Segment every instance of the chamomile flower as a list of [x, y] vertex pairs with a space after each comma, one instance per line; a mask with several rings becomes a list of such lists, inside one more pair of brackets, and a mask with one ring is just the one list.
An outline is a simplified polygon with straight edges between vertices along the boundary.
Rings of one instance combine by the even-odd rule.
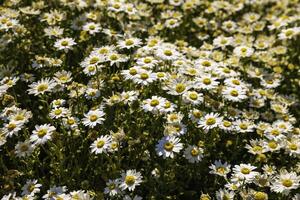
[[199, 87], [199, 89], [210, 90], [217, 88], [218, 84], [219, 86], [219, 81], [218, 83], [217, 78], [210, 76], [212, 75], [207, 74], [203, 74], [203, 75], [200, 76], [202, 77], [197, 77], [196, 80], [196, 86], [194, 86], [198, 89]]
[[143, 101], [143, 103], [142, 108], [146, 111], [154, 113], [158, 113], [163, 107], [166, 100], [164, 98], [156, 96], [152, 96], [151, 99], [147, 99]]
[[36, 180], [27, 180], [25, 185], [22, 188], [22, 193], [20, 194], [25, 195], [29, 195], [34, 196], [35, 194], [40, 192], [40, 188], [42, 185], [37, 183], [39, 182]]
[[271, 190], [277, 193], [281, 193], [285, 195], [289, 194], [291, 190], [297, 189], [299, 187], [300, 177], [294, 172], [289, 172], [285, 170], [281, 170], [279, 175], [276, 176], [272, 182], [271, 187], [270, 185]]
[[173, 136], [166, 136], [162, 138], [156, 146], [156, 151], [158, 156], [163, 156], [163, 158], [169, 158], [167, 157], [174, 158], [175, 154], [175, 153], [179, 153], [183, 147], [183, 145], [184, 144], [180, 143], [180, 139]]
[[187, 162], [193, 163], [197, 163], [201, 161], [203, 157], [204, 150], [200, 147], [194, 145], [190, 145], [185, 149], [184, 153], [184, 157], [189, 161]]
[[30, 141], [28, 140], [23, 141], [25, 142], [18, 142], [16, 146], [15, 147], [15, 153], [17, 157], [25, 157], [31, 155], [32, 151], [33, 153], [34, 147]]
[[199, 120], [198, 124], [200, 128], [202, 128], [207, 131], [214, 128], [218, 127], [221, 123], [222, 121], [222, 117], [217, 113], [210, 113], [208, 114], [207, 114]]
[[105, 114], [102, 110], [98, 109], [94, 110], [90, 110], [88, 113], [84, 114], [84, 116], [83, 121], [82, 121], [84, 125], [89, 127], [93, 128], [99, 124], [102, 124], [105, 119], [104, 118]]
[[50, 125], [51, 124], [44, 124], [42, 125], [36, 125], [32, 135], [30, 137], [30, 141], [34, 143], [36, 145], [44, 144], [45, 143], [49, 140], [50, 140], [52, 135], [55, 131], [56, 129], [55, 127]]
[[71, 49], [72, 49], [73, 46], [77, 44], [74, 40], [75, 39], [69, 38], [63, 38], [58, 40], [57, 40], [54, 45], [54, 48], [55, 46], [58, 50], [62, 50], [67, 51]]
[[112, 142], [112, 140], [111, 136], [107, 135], [103, 136], [102, 136], [98, 138], [91, 144], [90, 149], [91, 147], [91, 152], [96, 154], [107, 153], [109, 150], [110, 146]]
[[238, 165], [235, 165], [233, 169], [234, 175], [237, 178], [242, 181], [245, 181], [247, 183], [252, 182], [254, 179], [257, 174], [258, 176], [258, 172], [254, 171], [256, 168], [257, 167], [250, 165], [252, 164], [242, 164]]
[[40, 94], [45, 94], [47, 92], [51, 92], [56, 85], [56, 84], [52, 79], [48, 78], [44, 78], [37, 82], [35, 82], [29, 85], [30, 89], [28, 89], [28, 93], [36, 96]]
[[246, 46], [240, 46], [236, 47], [233, 51], [234, 54], [239, 57], [249, 57], [254, 53], [254, 49], [250, 47]]
[[120, 179], [115, 179], [113, 180], [109, 179], [106, 184], [106, 187], [104, 189], [104, 194], [107, 194], [112, 197], [120, 194], [121, 192], [120, 188], [119, 187], [120, 183]]
[[222, 94], [224, 98], [230, 101], [236, 102], [240, 102], [247, 98], [246, 92], [243, 88], [239, 87], [227, 87], [223, 89]]
[[137, 170], [131, 169], [124, 172], [123, 171], [122, 175], [120, 183], [120, 187], [123, 191], [124, 190], [128, 189], [130, 191], [134, 191], [136, 187], [140, 185], [143, 181], [142, 180], [143, 177], [140, 172], [135, 171]]
[[88, 32], [89, 34], [93, 35], [99, 32], [100, 32], [101, 29], [100, 24], [92, 22], [88, 22], [90, 23], [86, 23], [82, 28], [83, 30]]
[[177, 60], [175, 59], [179, 58], [180, 54], [176, 49], [171, 47], [170, 45], [170, 47], [166, 46], [159, 48], [156, 50], [156, 55], [163, 60], [169, 61], [173, 60]]
[[278, 36], [279, 39], [282, 40], [290, 39], [294, 37], [300, 33], [300, 27], [292, 27], [294, 28], [283, 29], [279, 35]]
[[137, 47], [141, 45], [141, 40], [137, 38], [127, 38], [129, 39], [122, 40], [118, 42], [118, 47], [121, 49], [129, 49]]
[[215, 160], [213, 165], [212, 163], [209, 167], [211, 169], [210, 173], [213, 174], [218, 175], [224, 177], [228, 176], [227, 175], [231, 170], [231, 165], [226, 162], [222, 163], [223, 162], [219, 160]]
[[195, 91], [187, 91], [187, 92], [183, 94], [183, 98], [184, 102], [194, 105], [197, 105], [203, 102], [203, 96], [202, 94]]

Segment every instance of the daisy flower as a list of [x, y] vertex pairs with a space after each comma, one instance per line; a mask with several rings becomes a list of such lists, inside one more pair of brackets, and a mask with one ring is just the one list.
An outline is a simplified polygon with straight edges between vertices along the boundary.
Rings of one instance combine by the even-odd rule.
[[67, 50], [72, 49], [73, 46], [76, 45], [76, 41], [75, 43], [74, 39], [70, 38], [61, 38], [63, 39], [59, 39], [55, 42], [54, 47], [55, 47], [59, 50], [69, 51]]
[[285, 195], [287, 195], [289, 194], [291, 190], [296, 189], [299, 187], [300, 177], [294, 172], [289, 172], [286, 170], [281, 170], [279, 175], [276, 176], [272, 182], [271, 187], [270, 185], [271, 190], [277, 193], [281, 193]]
[[147, 99], [143, 101], [143, 105], [142, 106], [143, 110], [145, 110], [145, 111], [154, 113], [154, 114], [159, 112], [162, 108], [166, 100], [163, 97], [153, 96], [152, 95], [151, 99]]
[[241, 133], [252, 132], [254, 131], [255, 125], [252, 121], [244, 120], [236, 120], [238, 121], [234, 122], [236, 130]]
[[215, 160], [213, 165], [212, 163], [209, 167], [211, 169], [210, 173], [213, 174], [221, 176], [226, 178], [226, 176], [231, 170], [231, 165], [227, 163], [228, 162], [223, 163], [219, 160]]
[[217, 80], [217, 78], [210, 76], [212, 75], [207, 74], [203, 74], [203, 75], [200, 76], [202, 77], [198, 77], [197, 76], [196, 81], [194, 88], [195, 86], [197, 90], [199, 87], [199, 89], [210, 90], [217, 88], [219, 83]]
[[119, 187], [120, 183], [120, 179], [115, 179], [113, 180], [109, 179], [107, 183], [106, 181], [106, 187], [104, 189], [104, 194], [107, 194], [112, 197], [117, 195], [120, 194], [121, 194], [120, 188]]
[[234, 200], [235, 193], [233, 191], [223, 190], [225, 189], [220, 189], [220, 190], [216, 192], [216, 200], [225, 200], [223, 199], [230, 200]]
[[112, 140], [111, 136], [107, 135], [103, 136], [102, 136], [92, 143], [90, 147], [91, 148], [91, 152], [96, 154], [107, 153], [109, 150], [110, 146], [112, 142]]
[[142, 43], [140, 39], [136, 38], [129, 38], [118, 42], [118, 47], [121, 49], [129, 49], [140, 46], [141, 44]]
[[84, 125], [89, 127], [94, 128], [96, 125], [101, 124], [103, 123], [105, 114], [102, 110], [98, 109], [94, 110], [90, 110], [88, 113], [84, 114], [83, 123]]
[[243, 88], [239, 87], [225, 87], [222, 92], [223, 97], [228, 100], [231, 101], [236, 102], [240, 102], [247, 98], [246, 92]]
[[255, 171], [256, 167], [249, 164], [241, 164], [239, 165], [235, 165], [233, 169], [234, 174], [233, 176], [237, 177], [239, 180], [244, 181], [247, 183], [249, 183], [253, 181], [256, 175], [257, 176], [259, 173]]
[[191, 145], [187, 145], [189, 146], [185, 149], [184, 153], [184, 157], [189, 161], [187, 162], [193, 163], [197, 163], [201, 161], [203, 157], [204, 150], [203, 149], [199, 147], [194, 145], [193, 146]]
[[134, 80], [132, 81], [138, 84], [144, 85], [148, 85], [156, 80], [156, 74], [151, 72], [152, 71], [142, 70], [143, 69], [139, 70], [135, 76], [134, 76], [132, 80]]
[[25, 195], [27, 195], [34, 196], [35, 194], [40, 192], [40, 187], [43, 185], [36, 183], [39, 181], [35, 180], [27, 180], [25, 185], [22, 188], [22, 193], [20, 194]]
[[214, 128], [218, 127], [221, 123], [222, 121], [222, 117], [220, 117], [218, 113], [210, 113], [208, 114], [207, 114], [199, 120], [198, 125], [199, 123], [199, 127], [200, 127], [207, 131]]
[[278, 37], [281, 41], [282, 40], [290, 39], [294, 37], [300, 33], [300, 27], [292, 27], [294, 28], [283, 29], [279, 35], [278, 33]]
[[135, 171], [137, 170], [130, 169], [132, 170], [127, 170], [127, 171], [122, 173], [121, 177], [120, 186], [121, 189], [124, 190], [128, 189], [130, 191], [134, 191], [136, 186], [138, 186], [143, 182], [142, 179], [143, 177], [140, 172]]
[[175, 137], [176, 136], [166, 136], [162, 138], [156, 146], [156, 151], [158, 155], [159, 156], [163, 156], [163, 158], [168, 158], [166, 157], [174, 158], [175, 153], [179, 153], [182, 148], [183, 148], [183, 144], [181, 142], [180, 144], [180, 139]]
[[198, 105], [203, 102], [203, 96], [202, 94], [195, 91], [187, 91], [187, 92], [183, 94], [183, 101], [187, 103], [189, 103], [193, 105]]
[[161, 47], [156, 50], [156, 55], [163, 60], [169, 61], [174, 60], [176, 60], [180, 55], [180, 54], [175, 48], [169, 47], [163, 46], [165, 47]]
[[53, 133], [56, 129], [55, 127], [50, 125], [51, 124], [45, 124], [43, 125], [36, 125], [32, 135], [30, 137], [30, 141], [34, 143], [36, 145], [43, 144], [49, 140], [50, 140]]
[[237, 46], [239, 47], [235, 47], [235, 49], [233, 51], [234, 54], [239, 57], [249, 57], [254, 53], [254, 49], [250, 47], [246, 46]]
[[92, 22], [88, 22], [90, 23], [86, 23], [82, 28], [83, 30], [88, 32], [89, 34], [93, 35], [99, 32], [100, 32], [100, 24]]
[[15, 147], [15, 153], [17, 157], [25, 157], [31, 155], [32, 151], [33, 153], [34, 147], [30, 141], [28, 140], [23, 141], [25, 142], [18, 142], [16, 146]]
[[43, 94], [47, 92], [51, 92], [51, 91], [56, 85], [55, 81], [50, 79], [51, 78], [44, 78], [37, 82], [35, 82], [29, 85], [30, 89], [28, 89], [28, 93], [31, 94], [35, 95], [36, 96], [40, 94]]

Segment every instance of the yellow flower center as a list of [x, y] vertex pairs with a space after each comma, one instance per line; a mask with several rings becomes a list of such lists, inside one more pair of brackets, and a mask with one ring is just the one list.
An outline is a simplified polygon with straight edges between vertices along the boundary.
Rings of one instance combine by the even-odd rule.
[[298, 148], [296, 144], [293, 143], [289, 145], [289, 148], [294, 151], [296, 151]]
[[159, 101], [157, 99], [153, 99], [152, 101], [151, 99], [150, 105], [153, 107], [157, 106], [158, 104], [159, 106]]
[[206, 125], [214, 125], [216, 123], [216, 119], [212, 117], [210, 119], [209, 117], [206, 121]]
[[174, 146], [171, 142], [166, 142], [164, 145], [164, 149], [167, 151], [172, 151], [172, 150]]
[[110, 59], [114, 61], [118, 59], [118, 56], [116, 54], [112, 54], [110, 57]]
[[203, 81], [204, 84], [207, 85], [211, 84], [211, 79], [209, 78], [204, 78]]
[[235, 90], [231, 90], [230, 95], [231, 93], [231, 96], [237, 97], [239, 95], [238, 91], [234, 89]]
[[203, 61], [202, 64], [202, 66], [206, 67], [210, 67], [211, 66], [211, 62], [207, 61]]
[[135, 179], [137, 178], [133, 177], [135, 176], [129, 175], [125, 177], [125, 183], [128, 185], [133, 185], [135, 183]]
[[158, 72], [157, 75], [157, 77], [162, 78], [166, 75], [165, 74], [161, 72]]
[[69, 42], [67, 41], [62, 41], [61, 44], [63, 46], [68, 46]]
[[125, 41], [125, 45], [128, 46], [130, 46], [134, 44], [134, 41], [130, 39], [129, 39]]
[[171, 50], [165, 50], [164, 53], [166, 56], [172, 56], [173, 54]]
[[251, 172], [250, 169], [246, 168], [242, 168], [241, 171], [243, 174], [249, 174]]
[[38, 93], [39, 92], [42, 92], [48, 89], [48, 85], [46, 84], [40, 84], [37, 88]]
[[96, 148], [102, 148], [105, 144], [106, 143], [102, 140], [100, 140], [101, 141], [98, 141], [96, 146], [98, 147]]
[[99, 58], [98, 57], [95, 57], [91, 58], [89, 63], [92, 65], [97, 63], [99, 60]]
[[272, 149], [276, 149], [278, 145], [275, 141], [270, 141], [268, 144], [268, 146]]
[[286, 179], [282, 180], [282, 185], [286, 187], [291, 187], [293, 185], [293, 181], [290, 179]]
[[285, 33], [286, 36], [288, 37], [293, 35], [294, 33], [294, 31], [292, 30], [287, 30]]
[[186, 88], [186, 86], [184, 84], [180, 83], [177, 84], [175, 89], [177, 93], [182, 93]]
[[95, 71], [96, 67], [94, 66], [89, 66], [88, 69], [89, 72], [91, 72]]
[[198, 98], [198, 94], [196, 93], [190, 93], [189, 96], [189, 98], [193, 100], [197, 100]]
[[244, 130], [246, 130], [248, 128], [247, 124], [243, 123], [239, 124], [239, 127]]
[[12, 123], [9, 123], [8, 126], [8, 128], [10, 131], [16, 128], [16, 124]]
[[62, 112], [62, 110], [60, 109], [58, 109], [54, 111], [55, 116], [56, 115], [60, 115]]
[[191, 155], [195, 157], [199, 155], [199, 150], [198, 150], [194, 148], [193, 148], [190, 153], [191, 153]]
[[152, 60], [149, 58], [145, 58], [144, 61], [144, 63], [151, 63]]
[[40, 129], [37, 133], [38, 137], [40, 138], [44, 137], [47, 133], [47, 130], [45, 129]]
[[218, 167], [216, 170], [217, 172], [221, 174], [225, 174], [226, 169], [223, 167]]
[[137, 74], [137, 70], [133, 68], [129, 70], [129, 74], [132, 75], [136, 75]]
[[266, 200], [267, 198], [267, 194], [263, 192], [256, 192], [254, 196], [254, 200]]
[[232, 123], [228, 121], [224, 121], [223, 124], [225, 127], [229, 127], [233, 124]]
[[98, 118], [98, 116], [96, 115], [91, 115], [89, 118], [91, 122], [93, 122], [97, 120]]
[[145, 80], [149, 78], [149, 75], [146, 73], [141, 73], [140, 76], [141, 79]]
[[75, 122], [75, 120], [71, 118], [67, 120], [67, 122], [69, 125], [73, 125]]

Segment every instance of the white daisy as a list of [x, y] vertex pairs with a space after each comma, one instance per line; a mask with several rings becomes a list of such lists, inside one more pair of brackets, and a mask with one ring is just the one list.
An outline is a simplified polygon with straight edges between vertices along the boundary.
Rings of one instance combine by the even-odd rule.
[[55, 47], [59, 50], [69, 51], [67, 50], [72, 49], [72, 46], [76, 45], [76, 41], [75, 43], [74, 39], [70, 38], [61, 38], [63, 39], [59, 39], [55, 42], [54, 47]]
[[30, 141], [34, 143], [36, 145], [43, 144], [49, 140], [50, 140], [53, 133], [56, 129], [55, 127], [50, 125], [51, 124], [44, 124], [42, 125], [36, 125], [32, 135], [30, 137]]
[[277, 193], [281, 193], [286, 195], [290, 193], [291, 190], [296, 189], [299, 187], [300, 177], [294, 172], [289, 172], [286, 170], [281, 170], [279, 175], [277, 175], [271, 183], [272, 183], [270, 187], [272, 191], [276, 192]]
[[106, 153], [108, 152], [112, 142], [112, 137], [108, 135], [104, 135], [106, 136], [102, 136], [98, 138], [91, 144], [90, 149], [91, 147], [91, 152], [97, 154]]
[[28, 89], [28, 93], [30, 94], [34, 94], [36, 96], [40, 94], [43, 94], [47, 92], [51, 92], [51, 91], [56, 85], [55, 81], [50, 79], [51, 78], [44, 78], [37, 82], [35, 82], [29, 85], [30, 89]]
[[102, 124], [104, 120], [105, 113], [101, 110], [99, 109], [95, 109], [97, 110], [90, 110], [88, 113], [84, 114], [83, 123], [86, 126], [93, 128], [99, 124]]
[[166, 136], [162, 138], [156, 146], [156, 151], [158, 155], [159, 156], [163, 156], [163, 158], [168, 158], [166, 157], [174, 158], [175, 153], [179, 153], [182, 148], [183, 148], [183, 144], [181, 142], [180, 144], [180, 139], [175, 137], [176, 136]]
[[40, 192], [40, 187], [43, 185], [36, 183], [39, 181], [35, 180], [27, 180], [25, 185], [22, 188], [22, 193], [20, 194], [25, 195], [29, 195], [34, 196], [35, 194]]
[[120, 186], [121, 189], [124, 190], [129, 189], [127, 190], [131, 191], [135, 190], [135, 187], [140, 185], [143, 182], [142, 179], [143, 178], [140, 172], [136, 172], [138, 171], [131, 169], [133, 170], [127, 170], [127, 171], [122, 173], [121, 181]]
[[199, 127], [203, 128], [203, 129], [208, 131], [209, 130], [217, 127], [221, 124], [222, 120], [222, 116], [221, 118], [218, 113], [211, 113], [207, 114], [199, 120], [198, 125], [199, 123]]
[[189, 146], [185, 149], [184, 153], [184, 157], [191, 163], [197, 163], [201, 161], [203, 157], [204, 150], [201, 148], [195, 145], [187, 145]]
[[34, 147], [30, 141], [28, 140], [23, 141], [25, 142], [18, 142], [16, 146], [15, 147], [15, 153], [17, 157], [25, 157], [31, 155], [32, 151], [33, 153]]
[[255, 171], [256, 167], [249, 164], [241, 164], [239, 165], [235, 165], [233, 169], [234, 174], [233, 176], [237, 178], [237, 179], [241, 181], [246, 181], [244, 182], [249, 183], [253, 181], [256, 175], [257, 176], [259, 173]]

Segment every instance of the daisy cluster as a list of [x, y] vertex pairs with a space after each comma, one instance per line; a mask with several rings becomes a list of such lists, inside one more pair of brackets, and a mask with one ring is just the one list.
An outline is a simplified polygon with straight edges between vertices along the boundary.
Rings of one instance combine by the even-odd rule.
[[183, 199], [220, 200], [249, 199], [253, 200], [300, 199], [300, 66], [300, 0], [294, 0], [115, 0], [4, 0], [0, 8], [0, 199], [33, 200], [37, 199], [60, 200], [120, 199], [124, 200], [159, 199]]

